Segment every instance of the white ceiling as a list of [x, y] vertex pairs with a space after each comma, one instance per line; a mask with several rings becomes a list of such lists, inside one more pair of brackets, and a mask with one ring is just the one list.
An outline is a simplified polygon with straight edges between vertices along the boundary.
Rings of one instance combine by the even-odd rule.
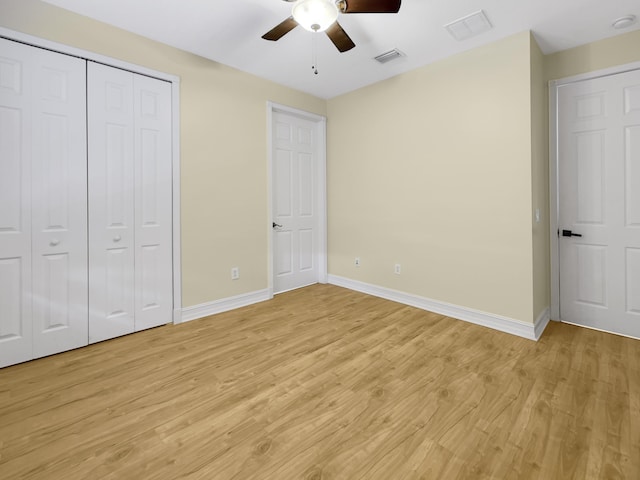
[[[611, 28], [612, 21], [627, 14], [634, 14], [640, 19], [640, 0], [403, 0], [399, 14], [359, 14], [341, 15], [338, 20], [356, 44], [355, 48], [345, 53], [339, 53], [324, 33], [315, 34], [298, 27], [276, 42], [264, 41], [261, 36], [290, 15], [292, 4], [279, 0], [46, 0], [44, 1], [121, 28], [322, 98], [330, 98], [525, 30], [532, 30], [543, 52], [547, 54], [640, 28], [640, 21], [624, 31]], [[443, 27], [446, 23], [483, 9], [494, 28], [488, 32], [463, 41], [455, 41]], [[373, 57], [394, 48], [401, 50], [407, 56], [382, 65], [374, 61]], [[311, 66], [314, 40], [320, 74], [314, 76]]]

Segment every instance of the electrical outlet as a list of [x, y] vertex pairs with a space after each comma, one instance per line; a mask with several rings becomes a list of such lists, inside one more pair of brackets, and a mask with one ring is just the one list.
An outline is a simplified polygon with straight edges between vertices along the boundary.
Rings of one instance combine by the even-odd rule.
[[360, 259], [359, 257], [355, 257], [355, 261], [354, 263], [356, 267], [359, 267], [361, 263], [360, 264]]
[[401, 273], [401, 265], [399, 264], [395, 264], [394, 269], [394, 273], [398, 275]]
[[233, 267], [231, 270], [231, 278], [232, 280], [236, 280], [239, 279], [239, 268], [237, 267]]

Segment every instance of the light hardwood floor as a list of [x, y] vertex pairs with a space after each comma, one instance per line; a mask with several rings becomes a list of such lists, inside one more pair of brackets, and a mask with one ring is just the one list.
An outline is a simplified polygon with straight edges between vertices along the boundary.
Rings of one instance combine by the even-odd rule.
[[7, 479], [239, 479], [385, 479], [640, 479], [640, 342], [553, 322], [538, 343], [333, 286], [318, 285], [276, 296], [274, 300], [178, 326], [167, 326], [0, 370], [0, 478]]

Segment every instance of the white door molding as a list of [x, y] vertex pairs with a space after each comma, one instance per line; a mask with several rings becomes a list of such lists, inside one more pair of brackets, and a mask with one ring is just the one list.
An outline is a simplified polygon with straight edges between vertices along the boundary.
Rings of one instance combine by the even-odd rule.
[[550, 316], [552, 320], [562, 321], [560, 314], [560, 293], [559, 240], [558, 234], [559, 228], [558, 220], [559, 208], [559, 196], [558, 151], [558, 88], [564, 85], [627, 72], [640, 69], [640, 62], [631, 63], [555, 80], [549, 81], [549, 165], [550, 199], [550, 223], [551, 297]]
[[268, 286], [269, 298], [273, 297], [274, 291], [273, 268], [274, 248], [272, 237], [272, 227], [273, 209], [272, 205], [273, 191], [273, 118], [275, 113], [283, 113], [301, 118], [315, 123], [316, 127], [318, 155], [317, 170], [317, 195], [316, 199], [318, 211], [318, 249], [315, 253], [318, 267], [317, 278], [318, 283], [327, 283], [327, 217], [326, 172], [326, 117], [268, 101], [267, 106], [267, 154], [268, 162], [267, 215], [268, 221], [266, 226], [268, 243]]
[[173, 246], [172, 251], [173, 261], [173, 324], [182, 322], [181, 257], [180, 173], [180, 77], [141, 66], [110, 57], [55, 42], [23, 33], [0, 27], [0, 37], [45, 49], [118, 68], [150, 77], [166, 81], [171, 83], [172, 123], [172, 197], [172, 207], [173, 217], [172, 222]]

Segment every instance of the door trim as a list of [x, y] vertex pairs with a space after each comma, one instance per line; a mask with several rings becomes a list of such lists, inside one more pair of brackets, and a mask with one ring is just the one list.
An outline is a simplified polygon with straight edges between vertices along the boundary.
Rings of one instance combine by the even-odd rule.
[[557, 122], [558, 114], [558, 88], [565, 85], [598, 78], [627, 72], [640, 69], [640, 61], [585, 73], [560, 79], [548, 81], [549, 99], [549, 181], [550, 203], [550, 247], [551, 277], [550, 282], [551, 292], [550, 318], [562, 322], [560, 315], [560, 283], [558, 223], [559, 209], [559, 193], [558, 156], [558, 126]]
[[314, 253], [318, 266], [317, 279], [318, 283], [328, 283], [327, 252], [327, 203], [326, 180], [326, 117], [273, 102], [267, 101], [267, 160], [268, 175], [267, 198], [267, 226], [268, 262], [267, 269], [269, 298], [273, 298], [274, 294], [273, 263], [274, 251], [272, 238], [273, 196], [273, 119], [275, 113], [283, 113], [301, 118], [315, 123], [316, 128], [318, 151], [317, 173], [318, 185], [316, 201], [318, 209], [318, 251]]
[[173, 323], [177, 324], [182, 322], [181, 256], [180, 178], [180, 77], [151, 69], [117, 59], [27, 34], [11, 30], [0, 26], [0, 37], [37, 47], [95, 62], [151, 77], [171, 83], [172, 107], [172, 208], [173, 217], [172, 221], [173, 288]]

